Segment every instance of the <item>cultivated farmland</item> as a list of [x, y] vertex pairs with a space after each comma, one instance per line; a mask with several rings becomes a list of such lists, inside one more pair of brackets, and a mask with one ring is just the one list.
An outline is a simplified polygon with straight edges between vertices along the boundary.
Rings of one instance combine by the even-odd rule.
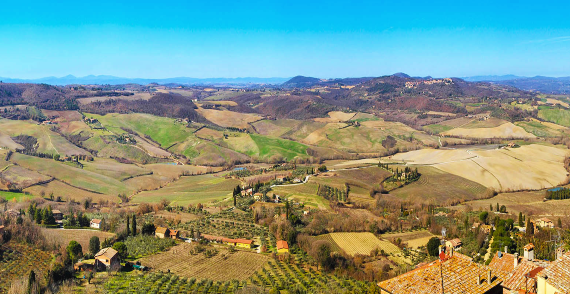
[[435, 236], [426, 230], [419, 231], [399, 233], [385, 234], [380, 237], [388, 240], [392, 240], [399, 239], [403, 242], [407, 243], [409, 247], [416, 249], [423, 246], [427, 246], [428, 240]]
[[180, 177], [180, 179], [162, 188], [151, 191], [145, 191], [138, 194], [133, 197], [132, 201], [140, 203], [144, 202], [149, 203], [157, 203], [164, 199], [171, 201], [174, 205], [187, 206], [188, 204], [205, 203], [220, 200], [231, 196], [231, 192], [234, 187], [240, 183], [237, 179], [228, 179], [217, 177], [211, 174], [206, 175], [190, 176]]
[[168, 270], [180, 276], [189, 277], [202, 278], [217, 281], [222, 281], [230, 278], [240, 280], [245, 280], [262, 267], [269, 261], [269, 257], [259, 254], [237, 250], [234, 254], [222, 248], [216, 256], [207, 259], [204, 254], [190, 255], [190, 249], [194, 246], [187, 243], [183, 243], [165, 252], [157, 254], [140, 259], [141, 263], [146, 266], [150, 266], [154, 270], [166, 271]]
[[483, 128], [457, 128], [446, 131], [441, 133], [442, 135], [451, 136], [455, 136], [467, 138], [535, 138], [535, 135], [527, 132], [524, 129], [509, 122], [507, 122], [497, 127]]
[[44, 280], [43, 274], [49, 269], [52, 261], [52, 256], [50, 253], [36, 249], [31, 246], [23, 244], [16, 244], [10, 243], [3, 246], [3, 259], [0, 259], [0, 293], [9, 293], [10, 286], [13, 281], [27, 277], [29, 271], [33, 269], [40, 280]]
[[498, 191], [532, 189], [539, 189], [552, 187], [564, 182], [568, 174], [563, 165], [564, 160], [568, 155], [568, 150], [563, 147], [535, 144], [521, 146], [517, 148], [512, 148], [488, 150], [478, 149], [434, 150], [421, 150], [395, 155], [387, 160], [400, 160], [412, 165], [430, 165], [443, 171], [462, 177]]
[[401, 255], [400, 249], [396, 246], [388, 241], [378, 239], [374, 234], [367, 232], [362, 232], [358, 233], [354, 232], [341, 232], [337, 233], [332, 233], [328, 234], [339, 248], [346, 252], [349, 255], [370, 255], [371, 251], [377, 248], [390, 255]]
[[45, 228], [40, 229], [46, 240], [50, 244], [58, 244], [61, 246], [67, 246], [70, 241], [74, 240], [81, 244], [83, 253], [87, 253], [89, 250], [89, 241], [91, 237], [95, 236], [99, 237], [99, 238], [102, 243], [105, 239], [109, 239], [115, 236], [115, 234], [104, 232], [98, 230], [82, 229], [63, 229]]

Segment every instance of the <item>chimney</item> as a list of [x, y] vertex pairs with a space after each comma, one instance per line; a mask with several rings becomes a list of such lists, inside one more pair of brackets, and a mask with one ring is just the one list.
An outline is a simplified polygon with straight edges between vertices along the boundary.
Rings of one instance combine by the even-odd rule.
[[515, 269], [518, 265], [518, 258], [519, 254], [517, 253], [515, 253], [514, 256], [515, 260], [514, 258], [514, 267]]
[[507, 255], [508, 251], [508, 246], [505, 246], [504, 249], [504, 253], [506, 253]]
[[488, 284], [491, 284], [492, 275], [491, 270], [488, 270], [488, 276], [487, 280]]
[[476, 278], [477, 282], [477, 285], [480, 285], [481, 283], [480, 275], [478, 274]]

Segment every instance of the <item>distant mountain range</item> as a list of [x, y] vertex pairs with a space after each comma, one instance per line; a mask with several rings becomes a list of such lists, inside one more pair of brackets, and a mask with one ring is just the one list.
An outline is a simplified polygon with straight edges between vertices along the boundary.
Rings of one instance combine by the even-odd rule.
[[[165, 85], [170, 84], [193, 85], [216, 85], [220, 86], [243, 85], [257, 85], [261, 84], [281, 86], [287, 88], [299, 88], [310, 87], [316, 85], [356, 85], [374, 79], [374, 77], [367, 77], [322, 79], [313, 77], [299, 76], [291, 78], [272, 77], [268, 78], [250, 77], [228, 78], [202, 78], [180, 77], [158, 79], [138, 78], [128, 78], [105, 75], [78, 77], [71, 75], [61, 77], [48, 77], [36, 79], [20, 79], [0, 77], [0, 81], [7, 83], [39, 83], [55, 85], [92, 84], [100, 85], [107, 84], [111, 85], [130, 84], [139, 84], [143, 85], [154, 83]], [[512, 75], [488, 75], [484, 76], [479, 76], [461, 77], [461, 79], [470, 82], [487, 82], [515, 87], [522, 90], [535, 91], [551, 94], [570, 94], [570, 77], [546, 77], [542, 76], [528, 77]], [[421, 77], [411, 77], [404, 73], [396, 73], [392, 75], [401, 78], [424, 79], [431, 79], [431, 76]]]
[[199, 78], [181, 77], [158, 79], [136, 78], [128, 78], [105, 75], [91, 75], [83, 77], [76, 77], [72, 75], [61, 77], [48, 77], [36, 79], [19, 79], [0, 77], [0, 81], [7, 83], [42, 83], [54, 85], [89, 84], [95, 84], [99, 85], [106, 84], [114, 85], [125, 84], [131, 84], [131, 83], [144, 85], [152, 83], [167, 84], [207, 85], [218, 84], [238, 85], [255, 84], [281, 84], [290, 78], [280, 78], [276, 77], [266, 78], [251, 77], [235, 78]]
[[515, 87], [522, 90], [535, 91], [552, 94], [570, 94], [570, 77], [547, 77], [543, 76], [527, 77], [511, 75], [504, 75], [502, 76], [479, 76], [467, 77], [461, 78], [467, 81], [474, 82], [488, 82]]

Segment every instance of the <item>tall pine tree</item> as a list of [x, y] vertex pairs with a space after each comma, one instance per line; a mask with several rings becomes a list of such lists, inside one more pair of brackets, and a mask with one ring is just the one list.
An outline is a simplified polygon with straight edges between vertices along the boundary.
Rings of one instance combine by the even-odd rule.
[[130, 234], [130, 229], [129, 227], [130, 219], [129, 215], [127, 215], [126, 226], [126, 236], [129, 236]]

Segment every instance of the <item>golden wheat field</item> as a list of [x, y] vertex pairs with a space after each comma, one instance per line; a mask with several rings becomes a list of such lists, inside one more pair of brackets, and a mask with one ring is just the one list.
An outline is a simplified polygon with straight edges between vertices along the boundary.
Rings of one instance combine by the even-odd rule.
[[486, 187], [501, 191], [532, 189], [533, 190], [553, 187], [565, 182], [568, 175], [563, 163], [569, 152], [565, 147], [534, 144], [513, 148], [506, 148], [489, 150], [477, 149], [466, 149], [444, 150], [427, 149], [398, 154], [385, 159], [402, 161], [410, 165], [428, 165], [478, 183]]
[[496, 127], [486, 128], [458, 128], [452, 129], [440, 134], [447, 136], [455, 136], [467, 138], [535, 138], [536, 136], [532, 134], [527, 132], [522, 128], [513, 124], [513, 123], [508, 122]]

